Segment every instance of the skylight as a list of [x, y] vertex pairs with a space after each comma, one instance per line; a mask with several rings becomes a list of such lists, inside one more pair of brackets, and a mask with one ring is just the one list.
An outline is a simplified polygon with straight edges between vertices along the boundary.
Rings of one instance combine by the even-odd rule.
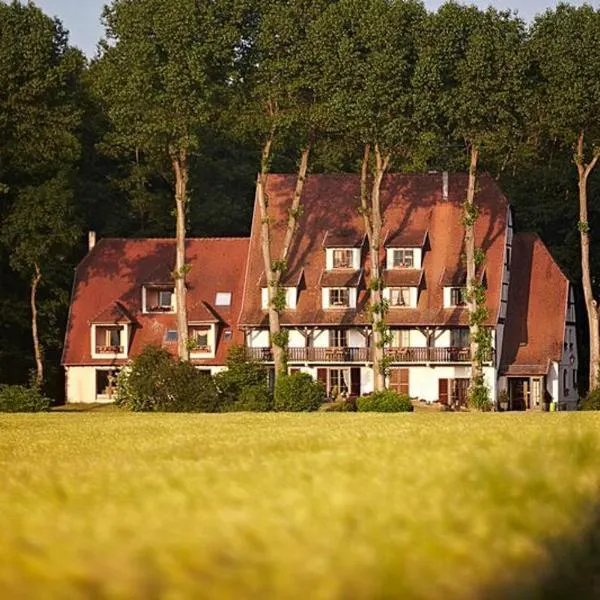
[[232, 295], [231, 292], [216, 292], [215, 306], [230, 306], [231, 304]]

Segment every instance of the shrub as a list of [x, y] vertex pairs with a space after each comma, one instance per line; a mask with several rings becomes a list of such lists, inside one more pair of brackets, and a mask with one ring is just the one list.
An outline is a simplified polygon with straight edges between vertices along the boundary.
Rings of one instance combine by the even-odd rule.
[[310, 375], [305, 373], [295, 373], [291, 375], [283, 374], [279, 376], [275, 390], [274, 405], [275, 410], [279, 411], [302, 412], [314, 411], [318, 410], [326, 398], [326, 393], [324, 388], [321, 383], [314, 381]]
[[375, 392], [369, 395], [358, 398], [357, 403], [358, 412], [412, 412], [414, 409], [408, 395], [404, 394], [400, 394], [392, 390], [384, 390], [379, 392]]
[[589, 411], [593, 411], [600, 410], [600, 388], [596, 388], [588, 393], [588, 394], [583, 400], [581, 406], [581, 410]]
[[29, 387], [18, 385], [0, 385], [0, 412], [39, 412], [48, 410], [52, 402], [49, 398], [45, 397], [37, 387]]
[[273, 410], [273, 396], [264, 383], [243, 388], [237, 400], [231, 404], [227, 405], [226, 409], [233, 411], [266, 412]]
[[243, 390], [251, 388], [263, 388], [264, 394], [270, 394], [268, 388], [267, 368], [259, 362], [246, 360], [244, 347], [240, 346], [233, 346], [229, 352], [227, 360], [227, 370], [217, 374], [214, 379], [221, 398], [221, 406], [222, 410], [247, 410], [234, 407], [240, 400]]
[[120, 372], [117, 382], [116, 404], [133, 411], [198, 412], [214, 412], [218, 409], [219, 395], [212, 377], [195, 369], [191, 363], [176, 360], [165, 350], [155, 346], [147, 346], [139, 356], [135, 358], [130, 367]]

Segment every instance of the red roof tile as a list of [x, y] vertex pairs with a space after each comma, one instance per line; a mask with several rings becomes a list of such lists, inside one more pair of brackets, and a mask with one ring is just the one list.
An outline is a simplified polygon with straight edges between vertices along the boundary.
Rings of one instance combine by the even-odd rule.
[[551, 361], [560, 361], [562, 356], [569, 288], [569, 282], [537, 234], [529, 233], [521, 233], [514, 236], [512, 246], [512, 253], [515, 258], [511, 265], [507, 315], [501, 361], [501, 373], [509, 375], [546, 375]]
[[384, 244], [385, 248], [424, 248], [427, 240], [428, 232], [429, 231], [409, 230], [400, 229], [395, 231], [386, 233]]
[[326, 232], [323, 247], [328, 248], [353, 248], [362, 247], [366, 240], [366, 235], [363, 230], [351, 229], [344, 229], [341, 223], [338, 228], [334, 230]]
[[362, 275], [362, 270], [338, 269], [328, 271], [322, 271], [320, 282], [321, 287], [357, 287], [361, 283]]
[[[443, 308], [443, 290], [439, 283], [445, 269], [455, 270], [460, 266], [464, 232], [461, 207], [466, 195], [468, 176], [464, 174], [450, 174], [448, 200], [442, 198], [442, 174], [410, 175], [389, 174], [384, 178], [381, 195], [384, 229], [418, 239], [428, 231], [429, 245], [423, 260], [424, 282], [417, 309], [405, 309], [389, 314], [388, 321], [393, 325], [467, 325], [467, 312], [464, 308], [448, 309]], [[298, 305], [296, 311], [286, 311], [282, 316], [282, 325], [313, 325], [337, 323], [340, 317], [339, 310], [322, 310], [320, 278], [325, 268], [325, 251], [323, 244], [327, 232], [336, 231], [340, 224], [349, 229], [364, 232], [363, 218], [358, 212], [355, 199], [360, 195], [360, 176], [350, 174], [310, 175], [305, 182], [304, 208], [290, 254], [290, 269], [304, 268], [305, 285], [298, 295]], [[508, 203], [493, 179], [485, 174], [479, 178], [479, 190], [476, 200], [480, 213], [476, 226], [476, 244], [485, 250], [488, 282], [487, 304], [489, 311], [488, 325], [496, 324], [499, 315], [504, 251], [508, 211]], [[268, 325], [266, 312], [262, 310], [260, 293], [255, 284], [264, 268], [260, 242], [260, 212], [255, 208], [249, 252], [248, 276], [240, 324], [245, 326]], [[285, 231], [288, 204], [296, 182], [293, 175], [271, 175], [268, 179], [267, 190], [274, 219], [273, 238], [274, 256], [280, 251]], [[365, 324], [369, 321], [367, 311], [368, 291], [362, 288], [358, 295], [357, 309], [344, 313], [344, 324]], [[362, 262], [367, 278], [369, 273], [368, 248], [362, 250]], [[384, 261], [383, 248], [379, 260]]]
[[[102, 239], [82, 261], [76, 271], [63, 355], [63, 365], [101, 365], [104, 361], [90, 358], [91, 321], [117, 301], [135, 320], [129, 352], [130, 357], [137, 355], [146, 344], [157, 344], [175, 351], [175, 344], [164, 342], [165, 332], [176, 328], [175, 315], [170, 313], [154, 314], [142, 314], [141, 290], [143, 283], [156, 283], [175, 261], [175, 241], [171, 239]], [[233, 343], [243, 343], [243, 336], [235, 324], [241, 308], [246, 262], [249, 240], [238, 238], [213, 238], [209, 239], [189, 239], [186, 243], [186, 262], [193, 265], [187, 279], [188, 290], [187, 297], [190, 322], [197, 320], [214, 322], [219, 319], [216, 358], [193, 361], [199, 364], [224, 364], [229, 346]], [[214, 307], [216, 292], [232, 292], [231, 306]], [[232, 330], [232, 341], [224, 341], [225, 330]]]
[[423, 269], [398, 268], [400, 269], [395, 269], [385, 270], [383, 273], [384, 284], [389, 287], [419, 287], [424, 275]]
[[134, 319], [120, 302], [112, 302], [110, 305], [98, 313], [95, 317], [90, 320], [90, 323], [97, 324], [104, 324], [133, 323]]

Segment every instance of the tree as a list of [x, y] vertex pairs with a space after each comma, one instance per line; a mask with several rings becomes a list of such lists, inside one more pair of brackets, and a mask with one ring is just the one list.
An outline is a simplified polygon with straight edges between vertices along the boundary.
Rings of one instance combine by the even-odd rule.
[[240, 27], [243, 13], [235, 0], [220, 0], [216, 2], [197, 2], [193, 0], [116, 0], [104, 10], [107, 40], [102, 43], [101, 57], [96, 67], [96, 82], [114, 129], [108, 142], [132, 154], [145, 153], [154, 161], [165, 161], [169, 164], [174, 192], [176, 223], [176, 258], [174, 268], [176, 314], [178, 335], [178, 354], [183, 361], [189, 358], [186, 294], [186, 275], [191, 267], [185, 262], [186, 212], [189, 199], [190, 163], [199, 146], [201, 127], [219, 118], [225, 104], [233, 68], [242, 39]]
[[485, 255], [483, 249], [476, 247], [475, 228], [479, 210], [476, 203], [477, 177], [481, 154], [495, 155], [505, 152], [509, 158], [512, 147], [522, 139], [527, 67], [524, 53], [525, 33], [524, 23], [507, 12], [499, 12], [491, 8], [483, 12], [474, 7], [465, 7], [448, 2], [430, 17], [423, 39], [415, 81], [416, 92], [422, 100], [420, 117], [437, 133], [440, 142], [451, 140], [459, 141], [467, 151], [469, 158], [469, 175], [465, 201], [463, 205], [464, 243], [466, 270], [466, 297], [469, 316], [471, 347], [471, 379], [469, 393], [472, 405], [482, 408], [487, 402], [487, 393], [483, 376], [483, 362], [488, 359], [491, 349], [491, 334], [484, 324], [489, 317], [485, 303], [485, 289], [481, 276]]
[[[0, 3], [0, 140], [0, 180], [2, 184], [0, 211], [0, 236], [7, 249], [11, 267], [28, 282], [30, 289], [31, 326], [38, 386], [44, 383], [43, 349], [41, 344], [38, 291], [44, 278], [48, 278], [50, 287], [59, 279], [67, 257], [78, 237], [78, 231], [73, 212], [73, 171], [80, 152], [79, 132], [81, 121], [79, 106], [81, 95], [80, 83], [84, 62], [80, 52], [68, 46], [67, 36], [59, 21], [50, 19], [31, 3], [24, 5], [14, 2], [9, 5]], [[48, 318], [54, 320], [61, 307], [54, 305]]]
[[[326, 128], [326, 120], [321, 112], [322, 100], [317, 92], [317, 82], [326, 58], [311, 42], [311, 31], [325, 8], [333, 0], [278, 0], [263, 5], [257, 19], [251, 51], [252, 68], [242, 78], [245, 109], [241, 125], [253, 137], [261, 139], [262, 146], [256, 195], [261, 217], [261, 241], [265, 275], [267, 281], [269, 330], [276, 378], [287, 371], [287, 331], [281, 327], [281, 314], [285, 308], [285, 290], [280, 285], [288, 267], [289, 253], [302, 209], [302, 196], [308, 171], [310, 155], [318, 135]], [[272, 243], [274, 219], [270, 210], [266, 189], [276, 143], [300, 149], [295, 188], [289, 202], [284, 238], [279, 254], [275, 258]]]
[[326, 44], [326, 69], [320, 81], [323, 96], [328, 98], [327, 112], [331, 121], [330, 127], [342, 145], [361, 149], [361, 187], [359, 211], [362, 215], [369, 244], [370, 270], [369, 277], [372, 357], [375, 376], [374, 385], [376, 391], [383, 390], [388, 366], [385, 355], [385, 347], [390, 342], [389, 330], [385, 321], [388, 305], [382, 294], [384, 285], [381, 270], [383, 216], [381, 206], [381, 188], [384, 177], [392, 161], [401, 168], [415, 160], [421, 141], [414, 127], [414, 106], [418, 99], [414, 96], [411, 83], [416, 62], [416, 41], [425, 12], [421, 2], [397, 0], [391, 3], [385, 0], [343, 0], [331, 6], [321, 21], [314, 44]]
[[536, 20], [532, 32], [532, 53], [541, 76], [536, 117], [547, 132], [572, 148], [578, 183], [579, 219], [578, 227], [581, 247], [581, 274], [589, 331], [589, 388], [591, 392], [600, 386], [600, 322], [597, 302], [594, 297], [593, 280], [590, 264], [590, 232], [588, 198], [590, 178], [600, 158], [600, 12], [587, 5], [577, 8], [561, 3], [554, 11], [550, 10]]

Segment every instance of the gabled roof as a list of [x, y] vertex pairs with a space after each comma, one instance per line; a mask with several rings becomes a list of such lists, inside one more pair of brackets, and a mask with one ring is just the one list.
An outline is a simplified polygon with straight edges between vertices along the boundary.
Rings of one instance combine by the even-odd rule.
[[[165, 275], [173, 270], [175, 262], [175, 239], [133, 239], [112, 238], [100, 240], [93, 249], [81, 262], [76, 270], [63, 356], [63, 365], [87, 365], [102, 364], [103, 360], [91, 358], [90, 322], [112, 316], [122, 310], [133, 322], [133, 334], [128, 356], [136, 356], [146, 344], [156, 344], [174, 351], [177, 344], [164, 342], [166, 330], [176, 329], [176, 316], [171, 313], [142, 314], [142, 286], [149, 283], [164, 284]], [[218, 323], [217, 352], [215, 359], [193, 361], [202, 364], [224, 364], [231, 343], [243, 343], [243, 336], [238, 330], [236, 321], [241, 308], [246, 261], [249, 242], [247, 238], [205, 238], [186, 240], [186, 263], [192, 266], [187, 278], [188, 322]], [[212, 306], [217, 292], [232, 292], [231, 306]], [[224, 340], [224, 332], [229, 328], [232, 332], [232, 340]]]
[[[280, 285], [283, 287], [290, 287], [297, 288], [300, 284], [302, 280], [303, 274], [303, 268], [298, 268], [294, 272], [286, 271], [283, 275], [280, 280]], [[263, 270], [260, 277], [259, 284], [260, 288], [265, 287], [269, 284], [268, 283], [264, 270]]]
[[125, 307], [118, 301], [114, 301], [101, 311], [89, 321], [93, 324], [129, 324], [134, 322], [134, 320]]
[[420, 287], [425, 272], [421, 269], [402, 268], [396, 269], [384, 270], [383, 275], [384, 283], [386, 287]]
[[347, 228], [343, 228], [343, 225], [340, 224], [339, 228], [326, 232], [323, 244], [323, 248], [358, 248], [364, 245], [366, 238], [366, 233], [362, 230]]
[[388, 231], [385, 237], [384, 244], [385, 248], [421, 248], [425, 247], [428, 235], [428, 230], [419, 230], [415, 228], [404, 228], [390, 232]]
[[321, 275], [320, 282], [321, 287], [358, 287], [361, 283], [363, 272], [362, 270], [342, 269], [337, 269], [333, 270], [324, 270]]
[[519, 233], [514, 236], [512, 244], [512, 254], [514, 258], [511, 264], [507, 314], [500, 371], [504, 375], [527, 376], [547, 374], [552, 361], [560, 361], [562, 356], [569, 289], [569, 282], [537, 234], [531, 233]]
[[[454, 270], [460, 265], [464, 233], [462, 210], [468, 184], [468, 174], [453, 174], [449, 175], [448, 200], [443, 200], [443, 177], [441, 173], [418, 175], [387, 174], [383, 179], [381, 197], [384, 230], [412, 237], [413, 241], [421, 241], [428, 231], [428, 244], [423, 261], [423, 285], [417, 308], [394, 311], [401, 314], [388, 315], [390, 325], [468, 325], [467, 310], [463, 308], [444, 309], [443, 290], [439, 283], [445, 270]], [[363, 216], [359, 214], [355, 199], [360, 196], [360, 176], [352, 174], [317, 175], [306, 177], [303, 199], [304, 208], [291, 249], [289, 263], [290, 270], [304, 269], [304, 285], [298, 296], [297, 309], [283, 312], [281, 321], [283, 325], [368, 324], [368, 291], [365, 286], [358, 291], [357, 309], [345, 313], [341, 324], [339, 312], [322, 310], [321, 276], [326, 267], [323, 246], [330, 232], [335, 232], [341, 227], [364, 234]], [[495, 325], [499, 314], [504, 252], [508, 214], [508, 203], [494, 180], [486, 175], [480, 175], [476, 201], [481, 213], [475, 226], [476, 244], [485, 251], [488, 284], [487, 303], [489, 314], [488, 324]], [[260, 291], [256, 285], [264, 268], [260, 240], [260, 212], [255, 204], [248, 262], [248, 275], [245, 288], [245, 301], [240, 317], [241, 326], [268, 325], [267, 314], [262, 309]], [[296, 183], [295, 175], [273, 175], [268, 176], [266, 188], [274, 221], [272, 232], [272, 247], [275, 255], [280, 251], [286, 230], [289, 202]], [[362, 264], [367, 281], [369, 276], [368, 249], [362, 255]], [[386, 250], [382, 247], [379, 261], [384, 262]]]
[[[461, 287], [467, 285], [467, 271], [465, 266], [461, 265], [453, 268], [445, 268], [439, 284], [443, 287]], [[481, 283], [486, 277], [485, 265], [476, 269], [476, 279]]]

